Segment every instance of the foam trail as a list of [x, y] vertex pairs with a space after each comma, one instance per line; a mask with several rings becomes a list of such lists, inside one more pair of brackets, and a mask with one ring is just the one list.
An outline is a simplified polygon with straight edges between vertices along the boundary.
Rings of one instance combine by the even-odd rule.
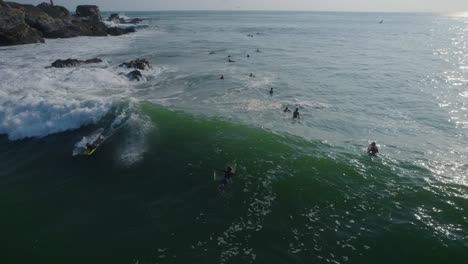
[[143, 155], [146, 151], [146, 142], [148, 134], [155, 128], [149, 117], [136, 112], [133, 112], [125, 123], [130, 128], [127, 130], [127, 134], [125, 138], [119, 145], [120, 149], [118, 152], [119, 159], [124, 166], [130, 166], [135, 163], [143, 159]]

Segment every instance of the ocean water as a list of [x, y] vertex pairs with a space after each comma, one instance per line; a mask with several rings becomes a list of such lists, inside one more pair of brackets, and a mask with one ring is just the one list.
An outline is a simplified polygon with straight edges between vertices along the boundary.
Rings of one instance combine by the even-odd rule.
[[[323, 12], [126, 12], [126, 16], [144, 18], [144, 27], [134, 34], [122, 36], [48, 40], [44, 43], [0, 48], [0, 263], [418, 263], [468, 263], [468, 14], [331, 13]], [[117, 67], [120, 63], [137, 58], [147, 58], [153, 67], [143, 73], [145, 80], [140, 82], [129, 81], [124, 75], [130, 70]], [[104, 127], [107, 139], [91, 158], [76, 154], [84, 137]], [[95, 57], [103, 59], [99, 64], [63, 69], [45, 68], [55, 60], [70, 58], [89, 59]], [[217, 190], [219, 178], [214, 169], [236, 166], [236, 177], [223, 194]], [[380, 149], [380, 157], [370, 157], [364, 152], [371, 141], [376, 141]], [[303, 119], [293, 122], [291, 114], [281, 111], [286, 107], [299, 109]]]

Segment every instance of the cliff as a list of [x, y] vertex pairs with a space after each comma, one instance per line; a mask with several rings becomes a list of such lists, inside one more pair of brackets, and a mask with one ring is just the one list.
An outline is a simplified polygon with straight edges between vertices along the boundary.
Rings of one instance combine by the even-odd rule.
[[0, 46], [13, 45], [44, 42], [44, 38], [67, 38], [79, 36], [96, 36], [119, 35], [134, 32], [134, 29], [109, 28], [101, 21], [102, 17], [98, 7], [93, 5], [77, 6], [76, 11], [76, 15], [72, 15], [65, 7], [43, 3], [36, 6], [11, 2], [4, 2], [0, 0]]

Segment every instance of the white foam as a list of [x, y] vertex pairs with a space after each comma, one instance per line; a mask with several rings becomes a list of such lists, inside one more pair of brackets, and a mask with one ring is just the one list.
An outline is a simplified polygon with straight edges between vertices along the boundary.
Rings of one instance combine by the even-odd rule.
[[260, 76], [255, 76], [255, 78], [249, 78], [248, 86], [252, 88], [260, 88], [265, 89], [265, 87], [270, 86], [272, 85], [273, 81], [273, 76], [267, 75], [264, 75]]
[[47, 68], [54, 60], [71, 58], [88, 59], [96, 57], [106, 58], [101, 54], [108, 54], [120, 49], [125, 49], [129, 44], [130, 38], [122, 38], [118, 41], [110, 37], [81, 37], [70, 39], [47, 40], [46, 44], [25, 45], [5, 48], [0, 48], [0, 102], [0, 134], [7, 134], [9, 139], [13, 140], [30, 137], [40, 137], [50, 134], [78, 128], [83, 125], [97, 122], [102, 116], [108, 112], [114, 102], [126, 96], [126, 92], [131, 84], [125, 76], [121, 76], [106, 62], [74, 68]]
[[242, 109], [248, 111], [260, 111], [277, 109], [281, 109], [282, 105], [280, 102], [270, 101], [261, 100], [257, 99], [248, 99], [237, 102], [233, 107], [236, 108]]
[[[148, 134], [155, 128], [149, 117], [140, 114], [136, 111], [131, 111], [131, 114], [125, 122], [129, 127], [128, 133], [131, 133], [119, 145], [118, 158], [121, 162], [121, 164], [128, 167], [137, 162], [143, 159], [143, 156], [146, 151], [147, 147], [146, 141]], [[118, 116], [114, 122], [114, 123], [121, 119]]]
[[112, 21], [103, 20], [102, 22], [108, 27], [115, 27], [124, 29], [129, 28], [134, 28], [139, 29], [149, 27], [149, 25], [141, 22], [141, 21], [138, 23], [129, 23], [133, 19], [123, 14], [119, 14], [119, 18], [121, 18], [127, 23], [123, 23]]
[[302, 100], [298, 99], [294, 98], [296, 99], [284, 101], [283, 103], [290, 106], [303, 108], [310, 109], [319, 109], [328, 108], [329, 106], [329, 105], [322, 103], [314, 101], [306, 100]]
[[112, 28], [110, 27], [115, 27], [124, 29], [129, 28], [134, 28], [139, 27], [139, 28], [148, 26], [146, 25], [128, 24], [115, 23], [114, 21], [103, 21], [103, 22], [106, 26]]

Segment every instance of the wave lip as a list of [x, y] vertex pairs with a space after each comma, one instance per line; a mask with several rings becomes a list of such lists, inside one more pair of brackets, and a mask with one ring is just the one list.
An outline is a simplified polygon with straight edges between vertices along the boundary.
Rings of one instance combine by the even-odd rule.
[[0, 134], [7, 134], [10, 140], [15, 140], [32, 137], [41, 137], [51, 134], [78, 128], [85, 125], [97, 122], [111, 107], [117, 96], [108, 96], [115, 93], [125, 91], [129, 81], [120, 78], [112, 69], [98, 68], [83, 68], [49, 69], [39, 68], [26, 68], [15, 70], [4, 70], [0, 76], [5, 81], [0, 84], [1, 95], [0, 100]]
[[7, 134], [10, 140], [14, 140], [32, 137], [42, 137], [50, 134], [78, 128], [84, 125], [97, 122], [110, 109], [110, 104], [98, 99], [80, 101], [76, 100], [63, 101], [41, 100], [37, 101], [32, 98], [28, 98], [21, 104], [17, 104], [11, 101], [1, 106], [0, 107], [0, 134]]

